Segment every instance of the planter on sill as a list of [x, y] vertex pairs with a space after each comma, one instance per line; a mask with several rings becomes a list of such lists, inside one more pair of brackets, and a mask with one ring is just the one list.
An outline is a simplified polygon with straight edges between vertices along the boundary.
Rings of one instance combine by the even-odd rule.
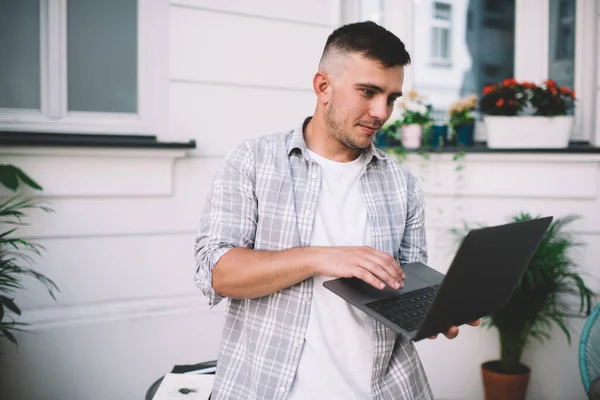
[[536, 116], [489, 116], [487, 115], [483, 117], [486, 129], [487, 145], [491, 148], [564, 148], [568, 147], [569, 139], [573, 122], [573, 116], [556, 116], [552, 117]]
[[401, 131], [401, 138], [402, 144], [405, 149], [417, 149], [421, 146], [422, 142], [422, 135], [423, 129], [420, 124], [410, 124], [402, 126]]

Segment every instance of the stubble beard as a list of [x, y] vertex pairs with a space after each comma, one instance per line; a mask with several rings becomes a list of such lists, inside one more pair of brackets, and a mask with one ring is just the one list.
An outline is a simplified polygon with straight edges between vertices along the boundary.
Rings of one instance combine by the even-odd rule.
[[330, 105], [327, 109], [325, 115], [325, 122], [328, 132], [329, 137], [337, 141], [346, 147], [357, 150], [363, 150], [369, 146], [358, 146], [349, 132], [345, 131], [341, 118], [337, 118], [338, 114], [338, 109], [336, 106], [335, 97], [332, 97]]

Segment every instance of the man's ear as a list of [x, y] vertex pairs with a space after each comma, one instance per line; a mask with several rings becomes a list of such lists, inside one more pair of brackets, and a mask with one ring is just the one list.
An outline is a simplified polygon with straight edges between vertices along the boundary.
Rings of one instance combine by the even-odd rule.
[[313, 79], [313, 89], [317, 97], [318, 101], [324, 105], [328, 104], [330, 100], [331, 92], [331, 82], [329, 77], [326, 73], [322, 72], [317, 72]]

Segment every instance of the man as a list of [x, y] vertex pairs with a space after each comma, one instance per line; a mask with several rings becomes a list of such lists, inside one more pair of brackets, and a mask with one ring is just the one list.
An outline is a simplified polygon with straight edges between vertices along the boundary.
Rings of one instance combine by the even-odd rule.
[[[412, 343], [326, 290], [322, 284], [325, 280], [340, 277], [356, 277], [378, 288], [401, 288], [405, 277], [399, 264], [427, 260], [423, 197], [418, 183], [413, 175], [372, 145], [374, 135], [391, 115], [395, 100], [402, 95], [404, 67], [410, 63], [410, 57], [401, 41], [390, 32], [370, 21], [338, 27], [328, 39], [312, 86], [318, 100], [314, 114], [293, 131], [266, 136], [245, 142], [230, 154], [217, 174], [206, 205], [196, 243], [197, 283], [214, 306], [225, 296], [229, 299], [213, 392], [213, 399], [432, 399], [431, 391], [418, 356]], [[454, 326], [446, 335], [451, 338], [459, 333]]]

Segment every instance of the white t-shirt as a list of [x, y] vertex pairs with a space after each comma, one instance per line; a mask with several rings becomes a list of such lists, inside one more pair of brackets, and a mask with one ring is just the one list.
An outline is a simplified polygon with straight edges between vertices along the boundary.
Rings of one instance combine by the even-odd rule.
[[[295, 378], [288, 399], [300, 400], [313, 399], [344, 400], [371, 398], [371, 382], [373, 358], [373, 319], [323, 287], [323, 282], [333, 278], [315, 275], [310, 314], [304, 346]], [[342, 163], [329, 160], [309, 151], [312, 159], [320, 165], [322, 174], [321, 186], [310, 244], [314, 246], [353, 246], [370, 245], [370, 227], [362, 194], [360, 179], [365, 167], [365, 155], [361, 156], [352, 162]]]

